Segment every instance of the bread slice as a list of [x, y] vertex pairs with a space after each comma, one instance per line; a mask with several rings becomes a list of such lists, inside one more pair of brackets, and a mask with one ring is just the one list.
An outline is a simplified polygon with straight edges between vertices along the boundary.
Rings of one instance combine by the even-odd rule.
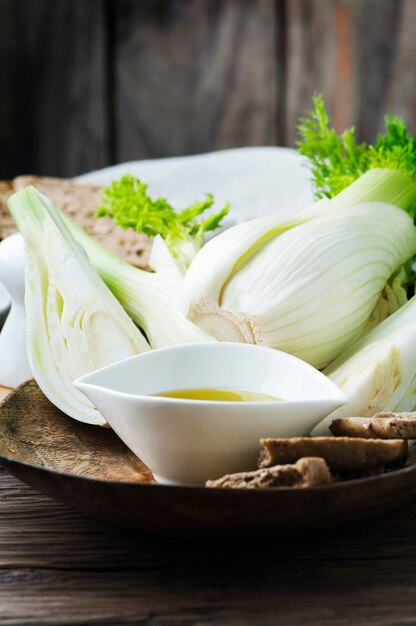
[[266, 469], [261, 469], [249, 472], [245, 472], [226, 475], [216, 480], [210, 480], [206, 482], [206, 487], [247, 489], [272, 488], [272, 489], [285, 488], [301, 488], [331, 484], [331, 475], [327, 465], [323, 459], [319, 458], [302, 458], [293, 465], [279, 465]]
[[408, 455], [408, 446], [406, 441], [398, 439], [391, 439], [387, 440], [343, 437], [305, 437], [303, 438], [281, 439], [268, 438], [259, 440], [262, 447], [259, 460], [259, 468], [265, 468], [280, 464], [293, 463], [304, 457], [319, 457], [324, 458], [331, 470], [342, 472], [356, 472], [369, 470], [382, 467], [388, 467], [402, 464]]
[[329, 429], [335, 437], [345, 437], [362, 438], [373, 439], [378, 437], [373, 429], [372, 422], [372, 418], [368, 417], [351, 417], [347, 418], [340, 418], [333, 420], [329, 427]]
[[416, 413], [397, 413], [383, 412], [367, 418], [359, 417], [342, 418], [334, 420], [329, 428], [335, 436], [343, 436], [367, 438], [396, 439], [416, 439]]
[[95, 217], [101, 194], [101, 186], [80, 183], [72, 179], [63, 179], [47, 177], [29, 176], [20, 176], [12, 181], [0, 183], [0, 240], [17, 230], [6, 206], [7, 199], [11, 193], [29, 185], [33, 185], [47, 196], [69, 215], [92, 236], [113, 252], [130, 263], [144, 269], [148, 269], [148, 262], [151, 250], [152, 240], [144, 235], [136, 233], [132, 230], [125, 230], [115, 224], [113, 220], [107, 216], [100, 218]]
[[372, 418], [373, 424], [373, 428], [379, 437], [386, 438], [390, 437], [394, 438], [409, 439], [416, 439], [416, 413], [412, 412], [393, 413], [387, 412], [379, 412]]

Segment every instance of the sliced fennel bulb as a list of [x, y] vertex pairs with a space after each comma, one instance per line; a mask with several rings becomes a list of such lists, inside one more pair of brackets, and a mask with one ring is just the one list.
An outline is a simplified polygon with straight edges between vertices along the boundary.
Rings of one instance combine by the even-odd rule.
[[358, 340], [340, 357], [323, 371], [345, 391], [350, 400], [345, 405], [324, 419], [312, 432], [312, 436], [316, 436], [328, 433], [328, 427], [333, 419], [340, 417], [359, 416], [371, 416], [380, 411], [413, 411], [416, 406], [416, 295], [396, 312]]
[[395, 312], [408, 302], [407, 287], [411, 279], [403, 266], [390, 277], [384, 288], [374, 309], [371, 314], [364, 331], [365, 332], [372, 329]]
[[182, 295], [183, 279], [180, 269], [161, 237], [155, 237], [155, 247], [152, 252], [151, 261], [156, 273], [147, 272], [131, 265], [112, 253], [91, 237], [65, 214], [56, 207], [53, 208], [59, 214], [74, 237], [83, 248], [95, 269], [131, 317], [144, 331], [151, 347], [155, 349], [171, 345], [215, 341], [215, 338], [189, 321], [183, 311]]
[[117, 361], [151, 349], [146, 340], [119, 303], [96, 273], [81, 247], [76, 243], [49, 200], [31, 186], [10, 196], [8, 206], [25, 240], [26, 257], [25, 298], [28, 358], [34, 377], [42, 390], [52, 403], [73, 418], [90, 424], [104, 424], [105, 420], [85, 396], [73, 386], [73, 380], [86, 373]]
[[319, 368], [326, 366], [362, 333], [389, 277], [416, 252], [416, 229], [411, 218], [402, 210], [412, 205], [416, 197], [416, 185], [407, 175], [387, 170], [371, 170], [332, 200], [321, 201], [297, 217], [295, 222], [273, 218], [265, 218], [234, 227], [207, 243], [192, 263], [185, 278], [184, 289], [189, 319], [221, 340], [232, 340], [266, 345], [284, 350], [300, 357]]
[[177, 278], [182, 279], [182, 273], [180, 267], [167, 246], [164, 240], [160, 235], [156, 235], [153, 240], [149, 263], [150, 268], [155, 272], [172, 271]]

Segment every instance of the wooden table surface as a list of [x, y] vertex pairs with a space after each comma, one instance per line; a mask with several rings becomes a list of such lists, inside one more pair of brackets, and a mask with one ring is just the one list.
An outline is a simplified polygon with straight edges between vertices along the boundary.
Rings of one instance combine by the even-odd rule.
[[269, 624], [329, 626], [376, 624], [384, 626], [416, 624], [416, 504], [367, 523], [313, 537], [263, 542], [259, 538], [247, 537], [247, 541], [238, 543], [204, 542], [186, 542], [171, 538], [152, 537], [103, 525], [38, 493], [0, 469], [0, 625], [22, 626], [29, 624], [68, 625], [101, 624], [120, 626], [125, 624], [178, 625]]

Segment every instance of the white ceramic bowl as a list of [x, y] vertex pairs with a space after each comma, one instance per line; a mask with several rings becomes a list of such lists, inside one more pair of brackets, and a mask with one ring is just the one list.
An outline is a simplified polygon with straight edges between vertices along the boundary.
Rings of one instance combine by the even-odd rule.
[[[74, 383], [97, 407], [117, 434], [151, 469], [157, 481], [166, 484], [200, 484], [228, 473], [255, 469], [259, 450], [259, 437], [290, 437], [307, 435], [315, 424], [346, 401], [344, 393], [329, 379], [311, 366], [293, 356], [268, 348], [242, 343], [211, 343], [182, 345], [156, 350], [136, 356], [81, 377]], [[155, 393], [173, 390], [208, 387], [233, 388], [263, 393], [282, 398], [281, 402], [221, 402], [178, 399], [150, 396]]]

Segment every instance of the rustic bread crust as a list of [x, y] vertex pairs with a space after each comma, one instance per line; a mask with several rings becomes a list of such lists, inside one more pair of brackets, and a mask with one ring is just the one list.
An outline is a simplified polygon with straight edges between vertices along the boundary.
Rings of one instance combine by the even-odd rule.
[[409, 413], [405, 412], [401, 413], [395, 413], [384, 412], [378, 413], [373, 417], [373, 428], [379, 437], [388, 438], [391, 432], [391, 437], [405, 439], [416, 439], [416, 413]]
[[265, 469], [226, 475], [216, 480], [209, 480], [206, 484], [207, 487], [243, 489], [253, 489], [270, 488], [274, 489], [287, 488], [303, 488], [315, 486], [328, 485], [331, 483], [331, 475], [328, 467], [324, 460], [320, 458], [302, 458], [293, 465], [280, 465]]
[[362, 438], [373, 439], [378, 437], [373, 428], [372, 418], [366, 417], [350, 417], [348, 418], [339, 418], [334, 420], [329, 427], [329, 429], [335, 437], [345, 437]]
[[407, 456], [408, 452], [408, 446], [406, 441], [398, 439], [391, 439], [387, 440], [343, 437], [306, 437], [304, 438], [280, 439], [267, 438], [259, 440], [262, 447], [258, 464], [260, 468], [265, 468], [280, 464], [293, 463], [303, 457], [319, 457], [324, 458], [331, 470], [342, 472], [358, 472], [383, 467], [388, 467], [402, 464]]
[[343, 436], [367, 438], [396, 439], [416, 439], [416, 413], [397, 413], [383, 412], [377, 414], [370, 418], [356, 417], [335, 419], [329, 427], [334, 436]]
[[17, 231], [13, 220], [7, 209], [6, 203], [9, 196], [15, 191], [29, 185], [33, 185], [49, 197], [92, 236], [99, 241], [107, 248], [128, 262], [141, 268], [148, 269], [148, 262], [151, 250], [152, 240], [144, 235], [136, 233], [132, 230], [125, 230], [116, 225], [112, 219], [108, 217], [96, 218], [95, 216], [101, 193], [101, 186], [76, 182], [75, 180], [33, 176], [20, 176], [12, 181], [0, 182], [0, 240]]

